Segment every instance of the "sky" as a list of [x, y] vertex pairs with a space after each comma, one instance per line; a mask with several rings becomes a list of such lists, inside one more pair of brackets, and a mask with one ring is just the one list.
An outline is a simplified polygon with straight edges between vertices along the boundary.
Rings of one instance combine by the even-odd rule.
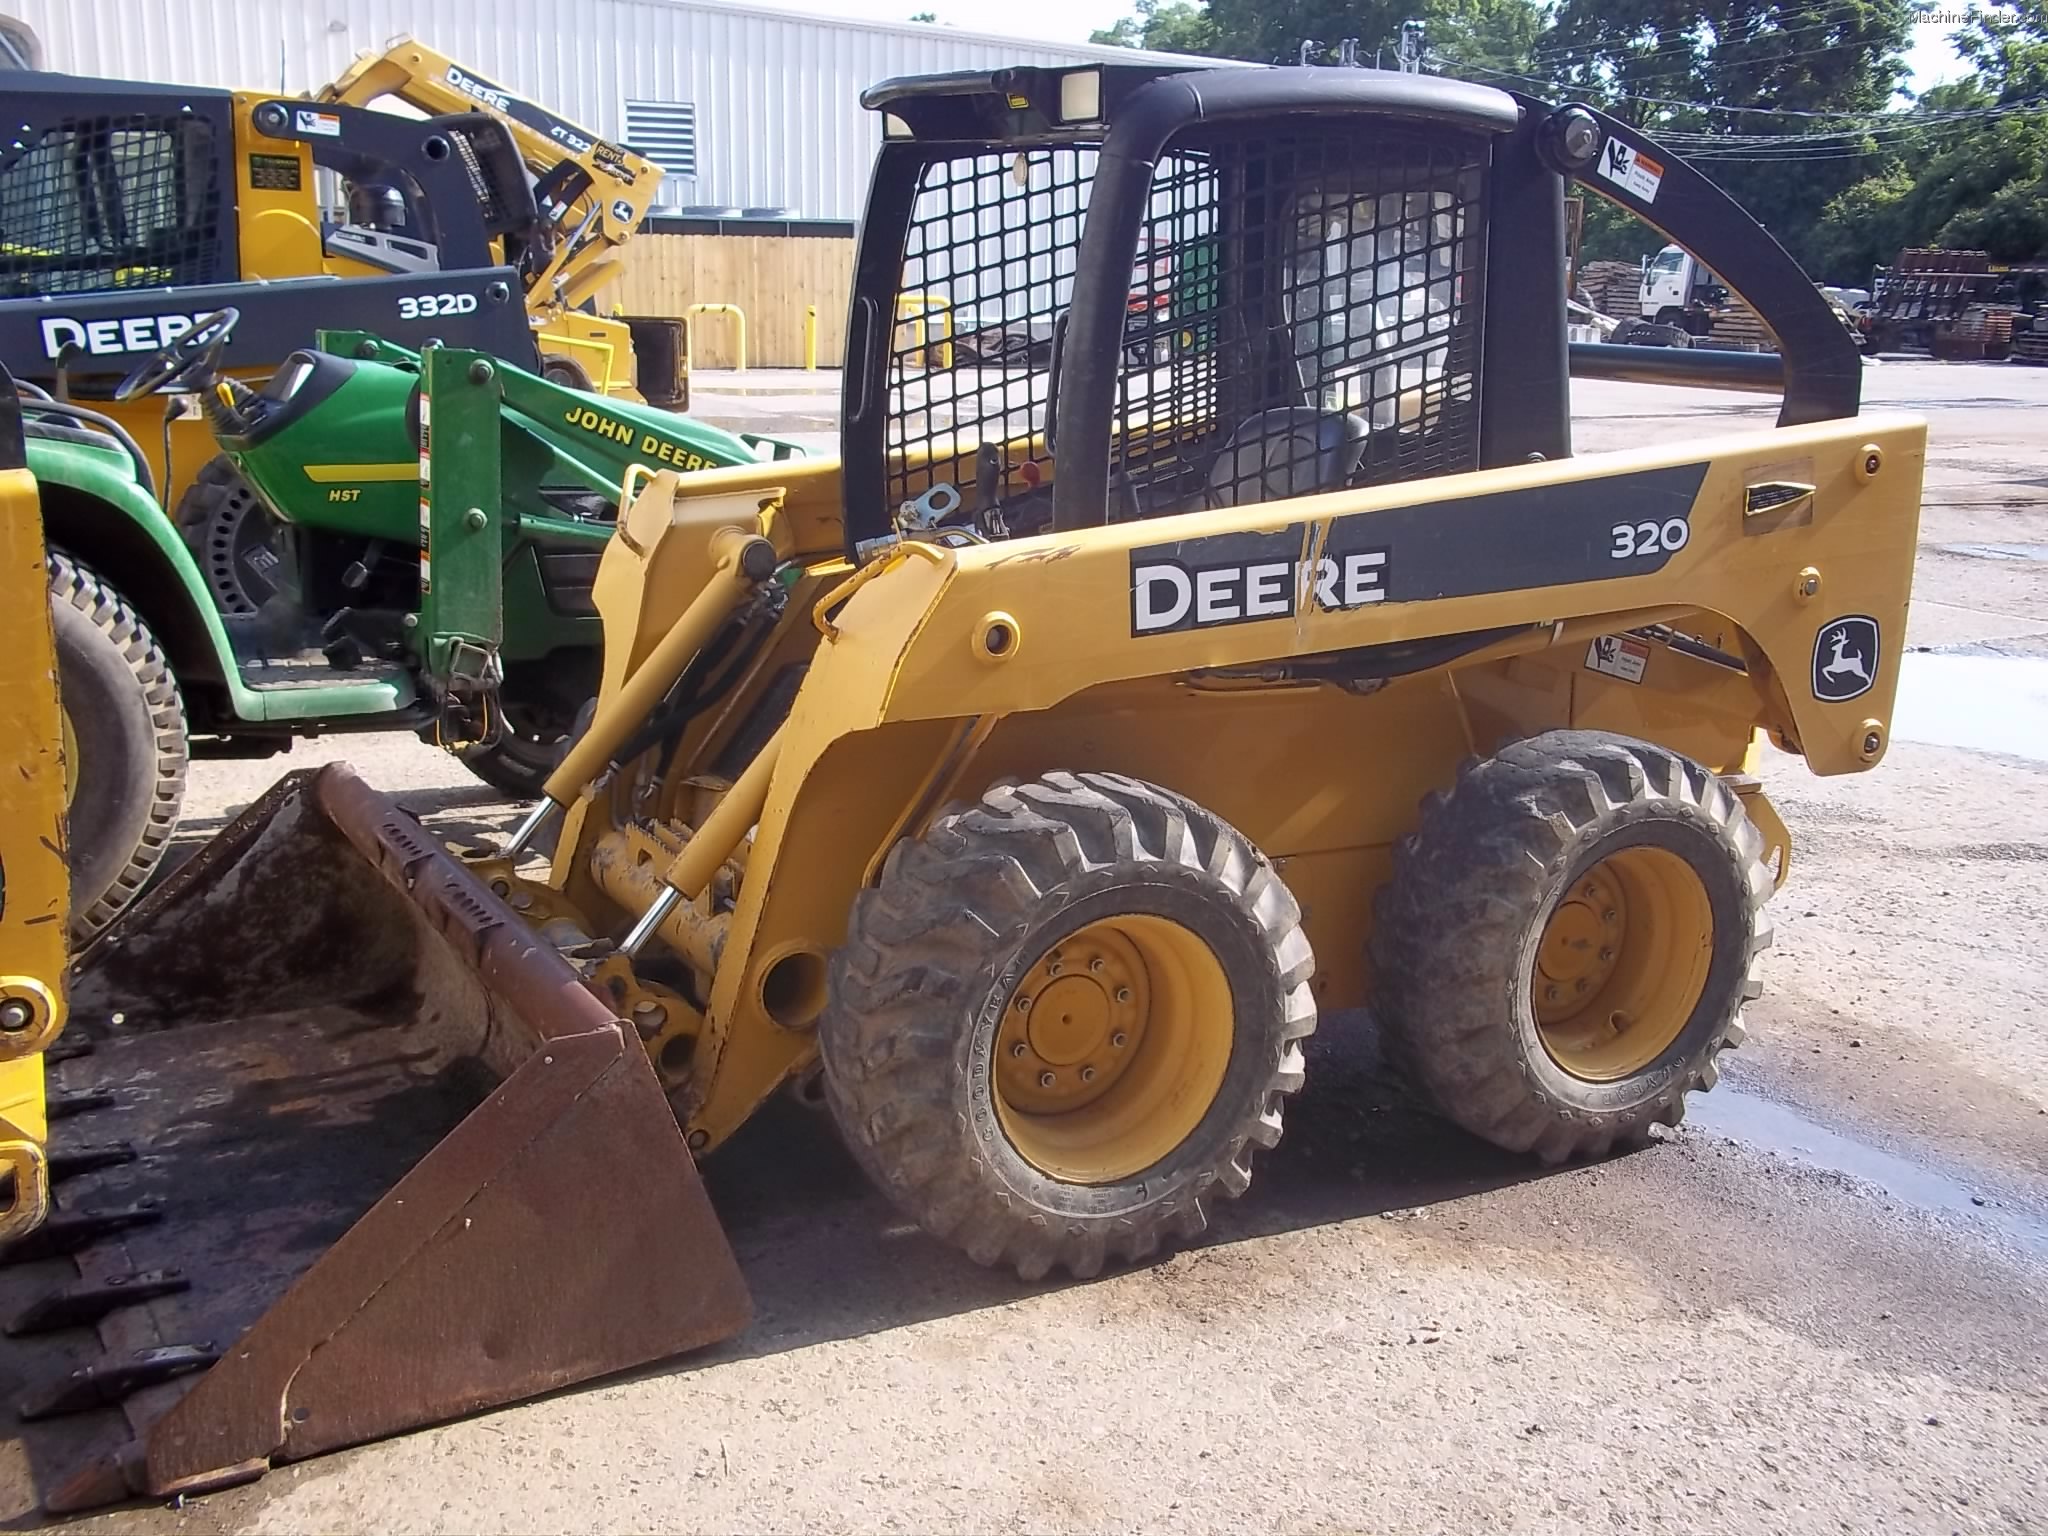
[[[823, 14], [895, 21], [929, 9], [941, 21], [964, 29], [1055, 42], [1085, 42], [1092, 31], [1109, 25], [1132, 8], [1118, 0], [1032, 0], [1026, 5], [1013, 0], [747, 0], [752, 4]], [[1923, 89], [1964, 72], [1947, 40], [1951, 24], [1915, 25], [1908, 56], [1915, 88]]]

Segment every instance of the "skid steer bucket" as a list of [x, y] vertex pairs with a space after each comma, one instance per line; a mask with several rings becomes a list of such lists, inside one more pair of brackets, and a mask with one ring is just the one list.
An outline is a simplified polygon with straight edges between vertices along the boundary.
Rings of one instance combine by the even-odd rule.
[[[81, 960], [52, 1105], [57, 1211], [5, 1257], [6, 1324], [31, 1476], [51, 1511], [221, 1487], [293, 1460], [674, 1355], [738, 1332], [750, 1310], [737, 1267], [643, 1047], [576, 974], [409, 816], [339, 765], [289, 776], [148, 897]], [[53, 1370], [30, 1381], [21, 1363], [40, 1347]]]

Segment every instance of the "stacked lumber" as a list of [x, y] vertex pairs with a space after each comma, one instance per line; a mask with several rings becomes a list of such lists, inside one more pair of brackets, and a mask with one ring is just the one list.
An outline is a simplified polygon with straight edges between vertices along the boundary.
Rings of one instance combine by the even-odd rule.
[[1578, 282], [1592, 307], [1602, 314], [1618, 320], [1637, 316], [1642, 274], [1636, 264], [1622, 261], [1594, 261], [1579, 269]]

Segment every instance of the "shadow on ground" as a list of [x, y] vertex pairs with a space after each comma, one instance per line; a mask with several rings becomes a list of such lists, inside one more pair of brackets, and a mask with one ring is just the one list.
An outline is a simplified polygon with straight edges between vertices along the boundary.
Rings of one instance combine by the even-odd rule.
[[[627, 1379], [650, 1379], [887, 1331], [1093, 1283], [1053, 1280], [1032, 1284], [983, 1268], [915, 1229], [865, 1182], [825, 1112], [780, 1095], [705, 1165], [705, 1178], [754, 1298], [756, 1317], [747, 1331], [717, 1347], [632, 1372]], [[1365, 1015], [1329, 1018], [1312, 1045], [1306, 1090], [1288, 1109], [1289, 1129], [1280, 1147], [1261, 1156], [1249, 1195], [1214, 1207], [1212, 1227], [1198, 1247], [1213, 1249], [1264, 1236], [1430, 1205], [1541, 1176], [1537, 1166], [1484, 1145], [1420, 1111], [1384, 1066]], [[73, 1470], [85, 1445], [76, 1429], [30, 1427], [7, 1455], [14, 1467], [0, 1529], [32, 1529], [45, 1521], [26, 1501], [39, 1501]], [[93, 1439], [119, 1438], [118, 1414], [101, 1413]], [[74, 1352], [81, 1361], [97, 1353], [92, 1331], [77, 1328]], [[27, 1384], [13, 1368], [0, 1371], [0, 1384], [15, 1398]], [[553, 1395], [572, 1399], [587, 1383]]]
[[[707, 1181], [755, 1297], [757, 1318], [746, 1334], [678, 1366], [691, 1370], [724, 1358], [747, 1358], [895, 1328], [1088, 1283], [1056, 1278], [1033, 1284], [981, 1266], [914, 1228], [867, 1183], [842, 1146], [827, 1115], [784, 1099], [760, 1113], [706, 1167]], [[1543, 1177], [1541, 1166], [1484, 1144], [1422, 1110], [1383, 1062], [1369, 1017], [1361, 1013], [1327, 1018], [1310, 1051], [1306, 1089], [1287, 1109], [1287, 1131], [1279, 1147], [1260, 1155], [1247, 1196], [1211, 1206], [1211, 1228], [1196, 1248], [1208, 1248], [1375, 1215], [1413, 1210]]]

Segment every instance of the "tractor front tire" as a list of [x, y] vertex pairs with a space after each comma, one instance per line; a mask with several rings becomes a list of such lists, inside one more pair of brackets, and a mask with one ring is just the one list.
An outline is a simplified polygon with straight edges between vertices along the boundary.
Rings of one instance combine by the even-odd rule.
[[857, 1160], [886, 1194], [925, 1229], [986, 1265], [1007, 1264], [1031, 1280], [1060, 1265], [1079, 1278], [1203, 1232], [1209, 1202], [1244, 1192], [1255, 1148], [1279, 1141], [1283, 1100], [1303, 1083], [1301, 1041], [1315, 1029], [1311, 955], [1296, 902], [1265, 857], [1220, 818], [1159, 788], [1117, 775], [1054, 773], [988, 791], [976, 805], [945, 811], [923, 835], [892, 848], [876, 886], [857, 898], [846, 943], [835, 955], [820, 1036], [828, 1103]]
[[1452, 788], [1426, 801], [1419, 828], [1396, 849], [1394, 873], [1377, 898], [1372, 950], [1376, 1011], [1398, 1064], [1447, 1117], [1494, 1144], [1554, 1163], [1647, 1142], [1652, 1124], [1676, 1125], [1687, 1092], [1715, 1085], [1717, 1053], [1742, 1042], [1742, 1006], [1759, 992], [1754, 966], [1771, 936], [1763, 905], [1774, 889], [1761, 835], [1744, 814], [1739, 796], [1705, 767], [1665, 747], [1599, 732], [1557, 731], [1515, 743], [1494, 757], [1465, 764]]
[[166, 851], [180, 818], [187, 766], [187, 737], [182, 699], [167, 660], [142, 619], [98, 573], [64, 552], [52, 550], [47, 557], [47, 579], [57, 656], [67, 760], [67, 852], [71, 876], [71, 939], [76, 947], [108, 925], [139, 894]]

